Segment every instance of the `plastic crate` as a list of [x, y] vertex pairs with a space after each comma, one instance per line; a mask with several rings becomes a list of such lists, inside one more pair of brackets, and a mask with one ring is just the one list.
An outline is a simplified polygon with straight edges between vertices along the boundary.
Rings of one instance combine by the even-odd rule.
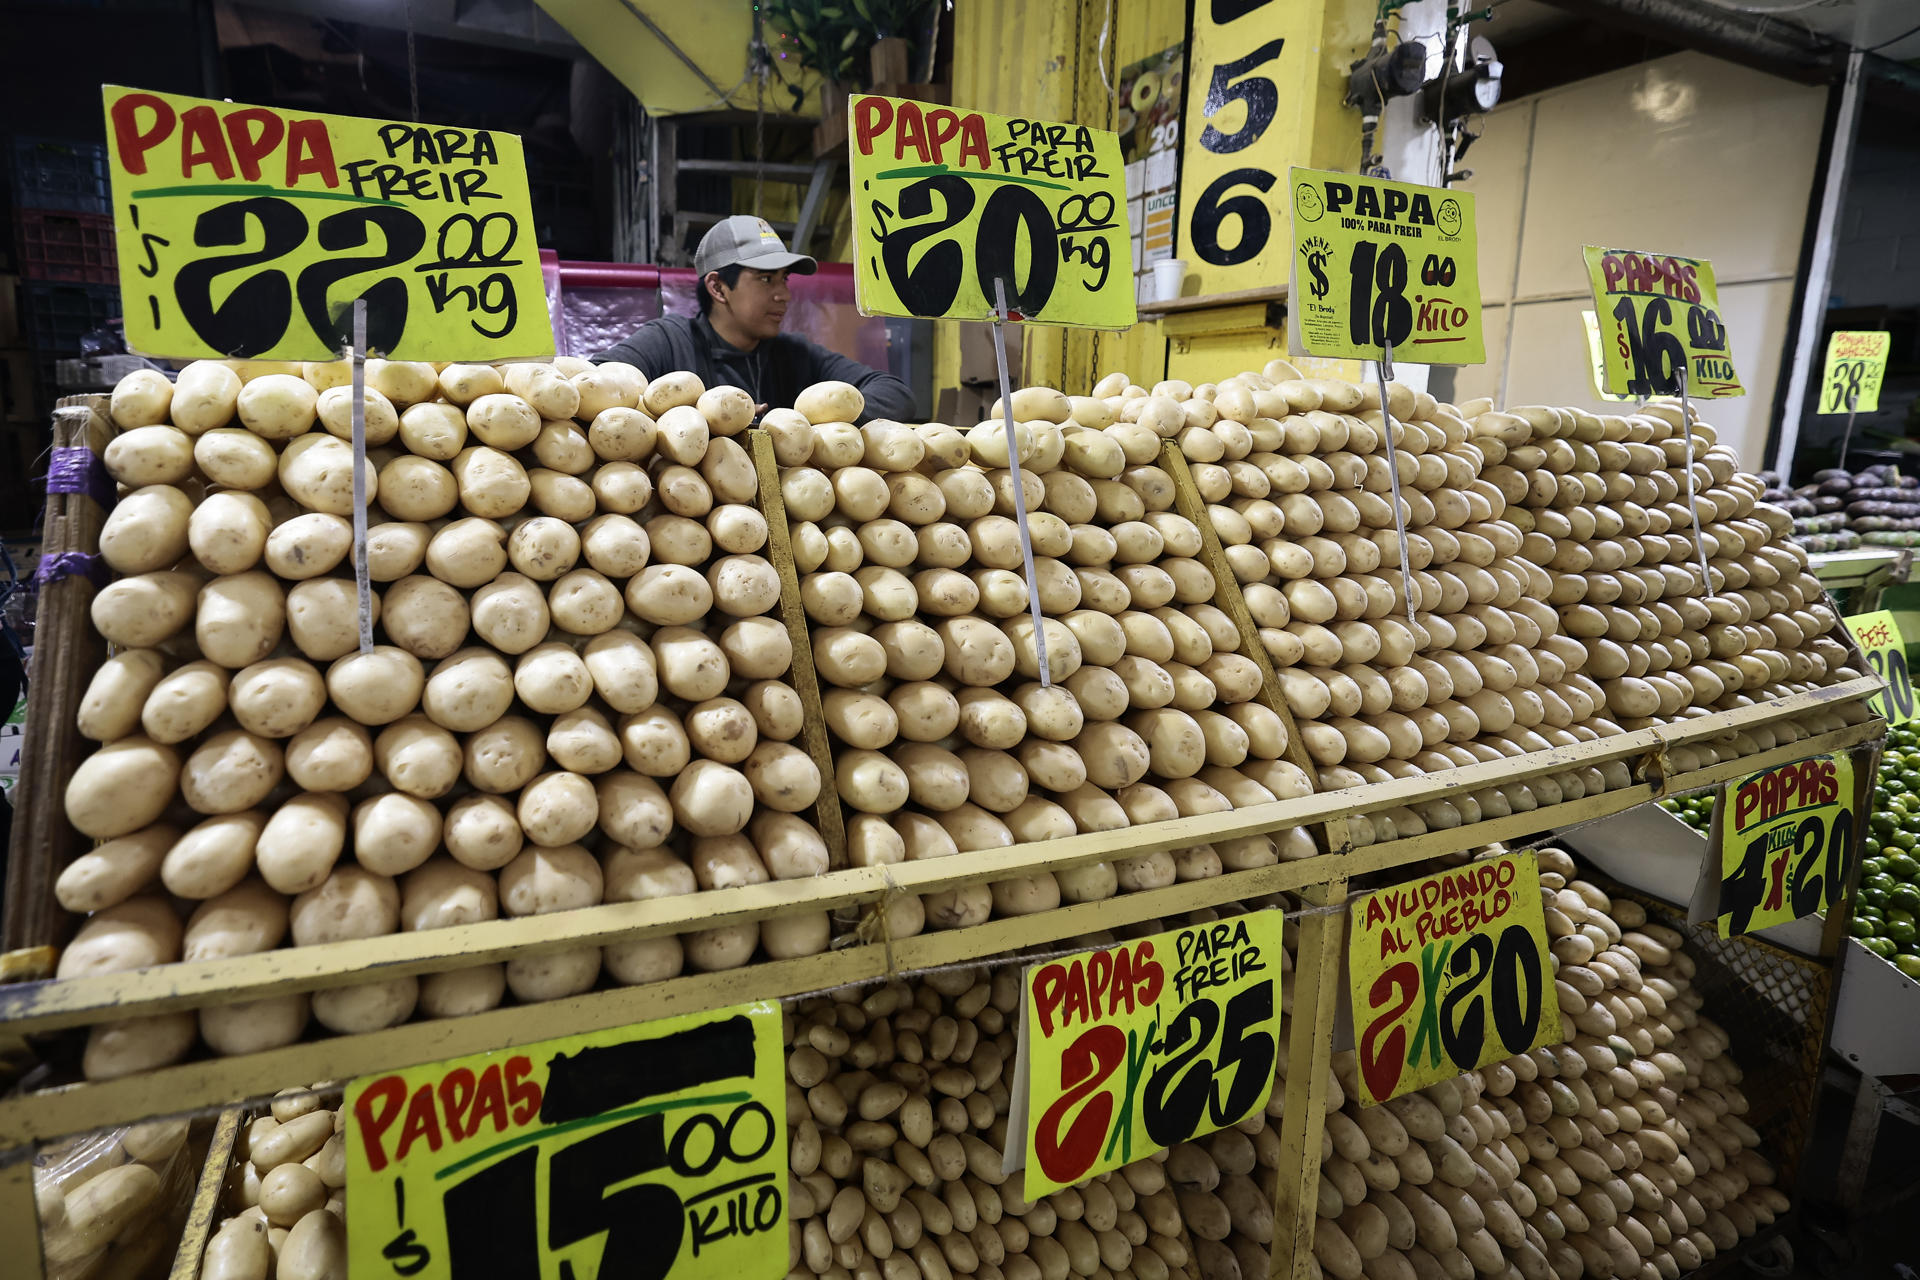
[[105, 215], [111, 212], [109, 176], [105, 147], [99, 144], [17, 136], [13, 139], [10, 163], [14, 202], [17, 209], [41, 209]]
[[20, 272], [30, 279], [88, 284], [116, 285], [118, 277], [114, 226], [110, 215], [34, 209], [19, 209], [16, 216]]
[[119, 289], [113, 285], [57, 283], [42, 281], [27, 281], [22, 284], [24, 332], [28, 342], [49, 366], [54, 358], [79, 354], [81, 337], [121, 315]]

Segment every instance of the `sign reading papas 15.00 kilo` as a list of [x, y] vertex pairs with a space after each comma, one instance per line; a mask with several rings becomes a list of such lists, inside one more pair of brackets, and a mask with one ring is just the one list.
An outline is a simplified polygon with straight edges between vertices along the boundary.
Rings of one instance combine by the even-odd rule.
[[156, 356], [322, 361], [338, 358], [350, 338], [351, 303], [366, 298], [369, 351], [396, 359], [470, 361], [551, 355], [554, 349], [520, 140], [509, 134], [261, 107], [106, 86], [104, 96], [125, 333], [130, 349]]
[[574, 1036], [357, 1079], [347, 1089], [347, 1225], [351, 1276], [428, 1280], [777, 1280], [788, 1268], [785, 1066], [779, 1005], [763, 1002]]

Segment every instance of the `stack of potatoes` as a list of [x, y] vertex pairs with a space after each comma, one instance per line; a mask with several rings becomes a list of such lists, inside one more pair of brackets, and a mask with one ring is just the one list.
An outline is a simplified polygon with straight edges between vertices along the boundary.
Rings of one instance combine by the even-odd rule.
[[[99, 541], [116, 579], [94, 598], [92, 623], [114, 649], [78, 709], [80, 732], [102, 744], [77, 770], [64, 797], [71, 822], [103, 843], [60, 875], [58, 900], [89, 917], [58, 966], [64, 977], [557, 911], [824, 871], [827, 847], [803, 813], [820, 795], [819, 768], [793, 741], [803, 725], [754, 468], [738, 438], [754, 412], [746, 393], [677, 373], [651, 382], [620, 364], [434, 365], [371, 360], [366, 367], [368, 568], [375, 587], [376, 647], [360, 654], [351, 555], [353, 474], [348, 366], [193, 363], [172, 384], [155, 372], [132, 374], [115, 389], [105, 466], [123, 490]], [[252, 1052], [297, 1040], [311, 1019], [336, 1032], [371, 1031], [420, 1013], [443, 1016], [580, 993], [598, 981], [603, 952], [593, 948], [420, 978], [407, 977], [229, 1007], [97, 1028], [84, 1067], [96, 1079], [179, 1060], [200, 1034], [217, 1053]], [[776, 957], [825, 948], [825, 914], [621, 945], [603, 957], [613, 981], [638, 982], [745, 963], [762, 943]]]
[[245, 1125], [237, 1143], [225, 1205], [233, 1215], [223, 1219], [206, 1243], [198, 1274], [204, 1280], [345, 1280], [347, 1273], [345, 1214], [345, 1116], [337, 1091], [325, 1102], [320, 1095], [332, 1087], [325, 1084], [284, 1090], [272, 1100], [269, 1112]]
[[[849, 423], [846, 405], [812, 389], [792, 409], [768, 412], [828, 725], [838, 743], [835, 785], [848, 817], [849, 860], [867, 867], [1106, 830], [1307, 794], [1306, 775], [1282, 758], [1289, 744], [1282, 716], [1261, 702], [1262, 675], [1228, 614], [1214, 605], [1216, 581], [1201, 557], [1202, 530], [1175, 509], [1174, 478], [1159, 464], [1163, 442], [1183, 430], [1189, 418], [1164, 396], [1143, 416], [1146, 393], [1116, 374], [1083, 398], [1034, 387], [1014, 393], [1013, 410], [1050, 686], [1044, 687], [1025, 577], [1004, 422], [997, 417], [963, 432], [941, 424]], [[1313, 854], [1306, 831], [1289, 831], [941, 893], [891, 911], [894, 936], [1036, 911]]]
[[1787, 1207], [1753, 1129], [1739, 1118], [1747, 1109], [1725, 1033], [1704, 1018], [1680, 934], [1647, 921], [1643, 909], [1578, 879], [1568, 854], [1549, 847], [1538, 856], [1566, 1040], [1373, 1108], [1360, 1106], [1352, 1053], [1335, 1054], [1313, 1252], [1321, 1274], [1343, 1280], [1469, 1280], [1476, 1275], [1534, 1280], [1673, 1280], [1749, 1236]]
[[[177, 1239], [197, 1171], [187, 1144], [187, 1120], [151, 1122], [87, 1134], [47, 1145], [33, 1153], [33, 1184], [43, 1262], [48, 1280], [128, 1280], [148, 1273]], [[9, 1241], [11, 1246], [33, 1248], [31, 1242]]]
[[[1499, 459], [1486, 473], [1510, 501], [1509, 517], [1524, 530], [1524, 552], [1549, 571], [1548, 600], [1558, 611], [1569, 653], [1614, 724], [1629, 730], [1748, 705], [1859, 676], [1836, 632], [1838, 617], [1807, 567], [1807, 552], [1789, 539], [1791, 515], [1760, 499], [1764, 483], [1738, 470], [1738, 459], [1704, 421], [1690, 424], [1699, 530], [1687, 498], [1688, 430], [1678, 404], [1654, 401], [1633, 415], [1594, 415], [1578, 410], [1529, 407], [1475, 417], [1475, 443]], [[1842, 726], [1857, 706], [1751, 730], [1721, 747], [1709, 744], [1677, 751], [1674, 768], [1695, 767]], [[1704, 545], [1711, 582], [1702, 586], [1698, 546]]]

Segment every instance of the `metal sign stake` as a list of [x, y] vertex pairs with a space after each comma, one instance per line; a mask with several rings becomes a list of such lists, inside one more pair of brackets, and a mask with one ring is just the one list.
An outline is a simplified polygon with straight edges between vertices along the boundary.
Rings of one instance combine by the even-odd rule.
[[1051, 685], [1041, 604], [1037, 588], [1037, 580], [1011, 401], [1011, 391], [1005, 343], [1004, 325], [1008, 316], [1005, 279], [996, 278], [994, 282], [995, 300], [995, 317], [993, 321], [997, 367], [1018, 534], [1020, 541], [1031, 615], [1034, 625], [1034, 641], [1039, 683], [1044, 688]]

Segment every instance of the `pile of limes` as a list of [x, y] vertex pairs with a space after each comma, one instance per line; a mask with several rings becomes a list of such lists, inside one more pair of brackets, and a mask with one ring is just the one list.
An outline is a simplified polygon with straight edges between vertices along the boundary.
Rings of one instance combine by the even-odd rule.
[[1709, 834], [1717, 791], [1710, 790], [1691, 796], [1671, 798], [1660, 801], [1661, 806], [1703, 834]]
[[1908, 725], [1890, 729], [1862, 845], [1861, 879], [1850, 931], [1868, 949], [1889, 960], [1910, 977], [1920, 979], [1920, 841], [1920, 732]]

